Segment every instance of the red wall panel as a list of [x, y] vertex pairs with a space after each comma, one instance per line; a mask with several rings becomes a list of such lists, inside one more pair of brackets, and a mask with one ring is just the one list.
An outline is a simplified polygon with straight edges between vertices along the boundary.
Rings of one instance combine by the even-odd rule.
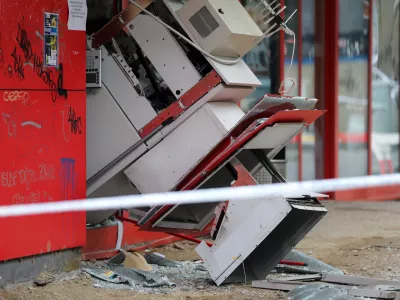
[[[86, 81], [85, 77], [86, 41], [84, 31], [71, 31], [67, 29], [68, 15], [68, 6], [66, 0], [5, 1], [0, 0], [0, 47], [2, 55], [0, 62], [0, 89], [34, 89], [53, 90], [58, 87], [58, 80], [61, 73], [63, 88], [73, 90], [85, 90]], [[44, 12], [59, 14], [59, 41], [58, 45], [59, 51], [59, 61], [62, 66], [62, 72], [53, 68], [43, 68], [44, 54]]]
[[[44, 0], [7, 2], [0, 0], [0, 143], [1, 147], [0, 166], [0, 205], [13, 205], [84, 198], [86, 194], [85, 137], [86, 102], [85, 97], [85, 31], [67, 31], [68, 6], [65, 0], [46, 1]], [[0, 253], [0, 260], [5, 260], [85, 245], [85, 213], [66, 213], [50, 215], [0, 219], [1, 234]], [[47, 68], [43, 66], [44, 50], [44, 12], [59, 14], [59, 63], [61, 68]]]

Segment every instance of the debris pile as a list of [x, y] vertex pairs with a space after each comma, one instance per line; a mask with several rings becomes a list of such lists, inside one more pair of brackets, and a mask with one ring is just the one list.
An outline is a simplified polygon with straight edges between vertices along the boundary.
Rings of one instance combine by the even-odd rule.
[[[256, 289], [265, 289], [288, 292], [286, 297], [290, 300], [299, 300], [306, 299], [310, 300], [325, 299], [339, 300], [354, 299], [395, 299], [400, 300], [400, 281], [387, 280], [347, 275], [342, 271], [321, 261], [296, 250], [292, 250], [265, 280], [252, 281], [251, 286]], [[101, 288], [126, 288], [141, 293], [162, 294], [176, 291], [205, 290], [212, 291], [231, 290], [235, 285], [228, 285], [216, 286], [209, 274], [202, 261], [190, 261], [178, 262], [170, 260], [161, 254], [150, 252], [144, 255], [128, 252], [121, 250], [121, 252], [106, 262], [87, 263], [83, 271], [90, 275], [94, 280], [94, 286]]]

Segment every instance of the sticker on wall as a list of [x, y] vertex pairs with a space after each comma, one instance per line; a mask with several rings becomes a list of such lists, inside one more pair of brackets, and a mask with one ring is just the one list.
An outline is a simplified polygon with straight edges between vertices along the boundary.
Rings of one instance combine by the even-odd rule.
[[49, 67], [58, 67], [58, 24], [59, 20], [58, 18], [58, 14], [48, 13], [44, 13], [45, 18], [44, 39], [45, 46], [44, 44], [44, 52], [45, 58], [44, 56], [45, 65]]
[[86, 31], [87, 8], [86, 0], [68, 0], [69, 15], [68, 20], [68, 29], [70, 30], [81, 31]]

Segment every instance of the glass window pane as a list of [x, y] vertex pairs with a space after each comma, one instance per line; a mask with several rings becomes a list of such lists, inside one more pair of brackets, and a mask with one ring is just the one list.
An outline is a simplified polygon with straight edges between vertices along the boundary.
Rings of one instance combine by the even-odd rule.
[[399, 171], [399, 125], [398, 121], [399, 115], [399, 87], [398, 83], [399, 65], [399, 14], [400, 6], [399, 1], [393, 0], [375, 0], [373, 10], [373, 70], [372, 93], [372, 152], [373, 174], [379, 174], [397, 172]]
[[367, 175], [368, 158], [367, 135], [367, 116], [368, 108], [367, 104], [368, 90], [368, 16], [367, 14], [369, 1], [361, 0], [340, 0], [339, 27], [339, 123], [339, 177], [346, 177]]
[[[303, 0], [302, 15], [302, 37], [297, 38], [301, 40], [303, 56], [302, 61], [302, 91], [301, 96], [312, 98], [315, 98], [315, 62], [314, 57], [315, 35], [315, 0]], [[303, 157], [303, 180], [311, 180], [315, 179], [315, 137], [314, 124], [313, 124], [304, 130], [302, 135]]]
[[[299, 20], [298, 13], [296, 13], [287, 24], [290, 29], [296, 34], [296, 45], [295, 43], [295, 39], [291, 36], [285, 34], [284, 39], [284, 55], [285, 59], [284, 64], [284, 79], [289, 78], [295, 80], [296, 86], [287, 95], [296, 96], [299, 94], [298, 84], [298, 50], [299, 40], [298, 31]], [[286, 157], [287, 161], [286, 168], [286, 179], [289, 181], [298, 181], [299, 156], [297, 140], [298, 136], [286, 146]], [[298, 0], [286, 0], [285, 3], [286, 7], [285, 16], [287, 19], [298, 7]], [[285, 90], [289, 89], [291, 85], [290, 83], [285, 85]], [[292, 62], [292, 55], [294, 60]], [[294, 50], [294, 57], [293, 55]]]
[[[246, 63], [249, 67], [255, 74], [262, 84], [262, 86], [257, 87], [254, 93], [245, 98], [241, 103], [241, 107], [245, 113], [246, 112], [249, 111], [255, 104], [258, 100], [262, 98], [265, 94], [271, 92], [270, 65], [271, 56], [278, 57], [279, 53], [273, 53], [271, 54], [269, 50], [270, 46], [270, 39], [265, 39], [261, 42], [253, 49], [243, 58]], [[258, 1], [242, 1], [242, 3], [252, 18], [254, 20], [258, 20], [259, 15], [259, 9], [257, 6]], [[258, 24], [261, 29], [264, 29], [261, 20], [259, 20]]]

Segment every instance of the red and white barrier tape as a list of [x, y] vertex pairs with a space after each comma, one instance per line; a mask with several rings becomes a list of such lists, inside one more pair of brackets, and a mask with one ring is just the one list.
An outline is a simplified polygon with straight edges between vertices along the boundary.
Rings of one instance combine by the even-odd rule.
[[310, 181], [285, 183], [238, 187], [211, 189], [205, 189], [189, 191], [124, 196], [100, 198], [93, 198], [85, 200], [74, 200], [49, 203], [27, 204], [20, 205], [0, 206], [0, 218], [9, 217], [81, 211], [95, 211], [115, 209], [133, 208], [149, 206], [173, 204], [188, 204], [218, 202], [229, 200], [232, 201], [242, 201], [260, 199], [281, 195], [283, 190], [285, 195], [290, 194], [298, 194], [307, 195], [307, 193], [315, 192], [317, 193], [373, 187], [399, 185], [400, 190], [400, 174], [392, 174], [390, 175], [382, 175], [334, 179]]

